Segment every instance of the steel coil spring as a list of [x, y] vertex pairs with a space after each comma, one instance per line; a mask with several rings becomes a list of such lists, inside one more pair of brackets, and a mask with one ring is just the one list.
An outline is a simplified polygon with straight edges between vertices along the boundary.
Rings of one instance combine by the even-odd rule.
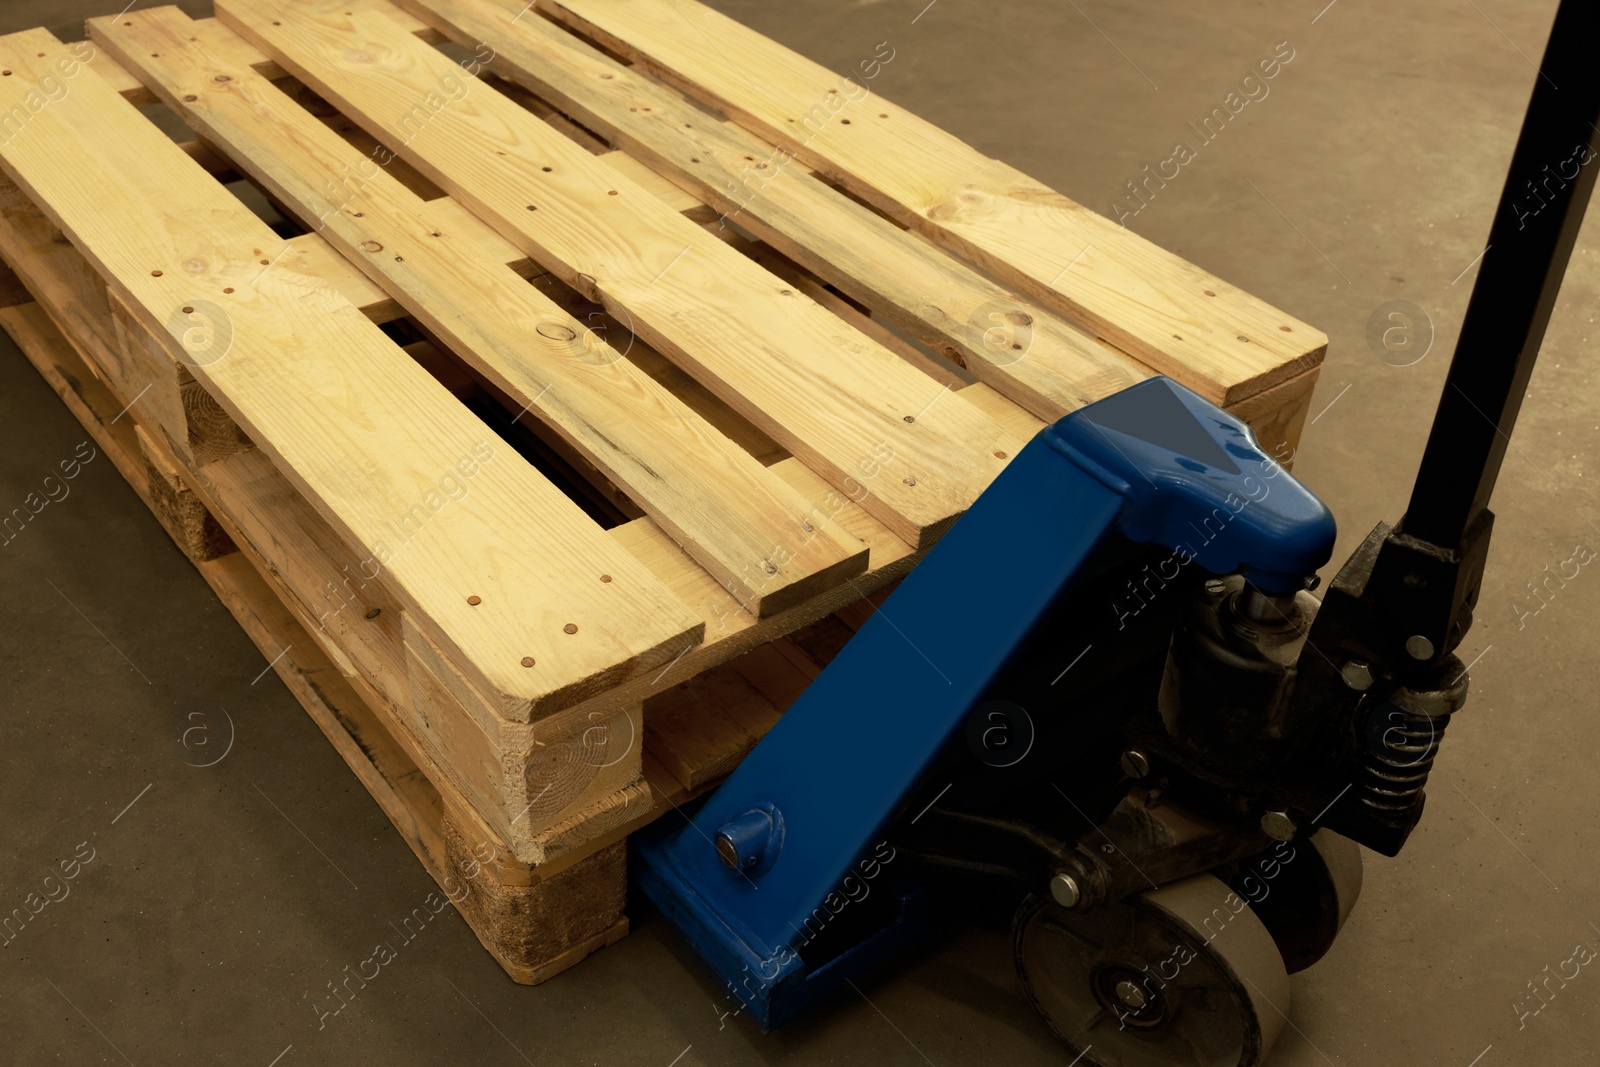
[[1412, 807], [1425, 784], [1434, 762], [1449, 716], [1431, 717], [1411, 713], [1387, 702], [1375, 709], [1369, 720], [1367, 735], [1367, 753], [1361, 784], [1361, 802], [1371, 809], [1387, 813], [1403, 813]]

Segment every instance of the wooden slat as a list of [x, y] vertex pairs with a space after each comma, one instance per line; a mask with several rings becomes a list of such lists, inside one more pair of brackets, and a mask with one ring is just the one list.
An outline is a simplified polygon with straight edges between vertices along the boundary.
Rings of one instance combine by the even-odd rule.
[[443, 188], [569, 283], [630, 319], [635, 330], [836, 486], [867, 485], [864, 507], [914, 545], [928, 545], [965, 509], [999, 469], [991, 453], [1010, 444], [994, 423], [813, 302], [725, 246], [500, 94], [472, 89], [469, 106], [442, 106], [421, 124], [412, 114], [428, 96], [464, 77], [461, 68], [390, 21], [393, 8], [314, 1], [296, 5], [291, 26], [270, 0], [225, 0], [218, 16], [387, 143]]
[[[231, 342], [223, 357], [190, 369], [344, 539], [381, 565], [410, 608], [481, 682], [509, 717], [525, 720], [660, 663], [701, 632], [701, 623], [649, 574], [619, 553], [585, 515], [508, 449], [487, 444], [488, 431], [349, 303], [299, 267], [291, 250], [89, 68], [78, 73], [71, 93], [33, 115], [24, 133], [0, 147], [0, 165], [53, 220], [151, 331], [182, 353], [183, 307], [207, 300], [228, 325]], [[0, 79], [0, 110], [18, 106], [67, 50], [46, 31], [30, 31], [0, 39], [0, 58], [15, 76]]]
[[720, 218], [713, 224], [707, 224], [706, 228], [724, 242], [807, 295], [941, 385], [946, 385], [952, 390], [962, 390], [975, 379], [957, 363], [928, 352], [907, 341], [862, 310], [849, 299], [828, 288], [821, 279], [768, 244], [748, 239], [724, 224]]
[[603, 306], [580, 295], [552, 275], [544, 274], [529, 280], [543, 293], [570, 314], [610, 340], [613, 346], [626, 351], [629, 360], [667, 388], [725, 435], [736, 442], [765, 466], [769, 466], [788, 457], [789, 453], [703, 385], [615, 320]]
[[779, 718], [780, 712], [732, 664], [707, 671], [657, 696], [645, 705], [644, 730], [651, 752], [685, 788], [697, 788], [732, 771]]
[[1225, 405], [1316, 366], [1326, 348], [1325, 335], [1110, 221], [870, 91], [869, 85], [843, 78], [695, 0], [541, 0], [540, 8], [716, 107], [897, 220], [966, 256], [1002, 280], [1070, 317], [1161, 373], [1192, 383], [1197, 375], [1214, 384], [1202, 393]]
[[705, 639], [699, 646], [685, 646], [680, 657], [657, 676], [617, 685], [601, 704], [617, 704], [645, 698], [837, 610], [903, 577], [921, 556], [856, 503], [830, 487], [798, 459], [792, 457], [773, 464], [773, 469], [798, 489], [819, 501], [819, 505], [847, 530], [868, 544], [871, 553], [868, 573], [775, 616], [759, 619], [743, 608], [649, 519], [640, 519], [608, 531], [705, 620]]
[[[758, 615], [772, 614], [865, 570], [867, 549], [818, 512], [806, 499], [505, 265], [487, 261], [420, 216], [422, 201], [264, 79], [215, 51], [188, 42], [192, 22], [177, 9], [165, 8], [90, 22], [95, 41], [144, 79], [187, 121], [281, 199], [322, 222], [322, 234], [523, 410], [546, 422], [678, 540], [694, 558]], [[361, 182], [353, 189], [339, 185], [340, 176], [354, 172]]]
[[1020, 408], [996, 391], [980, 382], [968, 387], [963, 392], [964, 398], [989, 414], [993, 418], [1009, 429], [1021, 440], [1030, 440], [1047, 424]]
[[523, 277], [532, 278], [545, 273], [533, 260], [478, 219], [453, 199], [444, 197], [427, 202], [420, 212], [437, 229], [447, 229], [458, 234], [471, 233], [481, 255], [490, 262], [504, 263]]
[[[329, 114], [319, 115], [316, 109], [305, 106], [313, 94], [294, 83], [300, 91], [291, 95], [292, 99], [337, 134], [369, 161], [380, 161], [384, 172], [425, 202], [443, 198], [442, 191], [403, 160], [392, 156], [385, 147], [362, 128], [337, 111], [329, 109], [325, 102], [317, 101]], [[225, 45], [246, 43], [223, 26], [221, 32], [213, 37], [211, 45], [201, 52], [206, 55], [233, 59], [231, 52], [222, 50]], [[378, 166], [379, 162], [369, 162], [368, 168]]]
[[[114, 61], [107, 59], [97, 51], [81, 53], [90, 56], [85, 61], [102, 79], [110, 89], [135, 106], [142, 107], [159, 103], [158, 99], [140, 81]], [[68, 48], [85, 50], [93, 47], [87, 42], [73, 42]]]
[[385, 323], [402, 316], [403, 310], [382, 288], [374, 284], [330, 246], [320, 233], [304, 233], [288, 239], [288, 243], [296, 248], [297, 258], [306, 270], [327, 281], [349, 302], [375, 323]]
[[[459, 240], [479, 246], [476, 251], [491, 261], [505, 263], [525, 277], [538, 273], [530, 258], [428, 183], [402, 160], [388, 158], [387, 171], [406, 183], [420, 183], [433, 191], [421, 211], [437, 228], [447, 225], [456, 231]], [[398, 305], [340, 256], [331, 254], [319, 233], [307, 233], [291, 239], [317, 260], [319, 271], [375, 322], [387, 322], [402, 315]], [[275, 83], [293, 82], [280, 66], [214, 18], [190, 20], [191, 39], [183, 43], [223, 56]], [[97, 48], [93, 51], [92, 68], [127, 100], [141, 106], [162, 102], [159, 97], [118, 61]], [[232, 180], [231, 164], [201, 140], [183, 142], [180, 147], [220, 181]], [[377, 140], [336, 112], [328, 125], [369, 155]], [[425, 42], [442, 40], [441, 33], [398, 12], [395, 17]], [[676, 202], [683, 204], [687, 195], [678, 190]]]
[[1250, 425], [1263, 449], [1287, 468], [1291, 467], [1312, 403], [1313, 391], [1323, 369], [1319, 366], [1252, 396], [1229, 408], [1229, 412]]
[[[110, 87], [130, 102], [138, 106], [147, 106], [158, 102], [158, 97], [138, 78], [115, 61], [100, 65], [101, 56], [90, 51], [75, 53], [86, 60]], [[219, 44], [232, 50], [239, 38], [214, 18], [192, 20], [188, 42], [210, 47]], [[234, 55], [255, 72], [273, 81], [282, 81], [290, 76], [273, 60], [252, 47], [245, 45]], [[396, 22], [425, 41], [436, 43], [444, 39], [440, 33], [429, 25], [403, 14], [396, 17]], [[86, 42], [74, 42], [67, 47], [77, 49]]]
[[[817, 179], [773, 145], [730, 123], [717, 122], [650, 78], [620, 64], [543, 18], [514, 18], [523, 0], [397, 0], [398, 4], [463, 43], [487, 41], [497, 50], [494, 68], [658, 168], [744, 228], [955, 361], [1047, 422], [1146, 378], [1151, 372], [1124, 354], [1058, 320]], [[1200, 372], [1190, 372], [1181, 380], [1210, 393], [1214, 384]]]
[[682, 213], [701, 216], [696, 221], [705, 221], [706, 217], [715, 217], [715, 212], [705, 206], [701, 198], [692, 195], [662, 176], [635, 157], [620, 150], [606, 152], [602, 158], [611, 166], [637, 185], [648, 190], [674, 210]]
[[483, 77], [486, 82], [593, 154], [604, 155], [613, 151], [610, 145], [590, 131], [574, 122], [542, 99], [510, 81], [489, 74]]

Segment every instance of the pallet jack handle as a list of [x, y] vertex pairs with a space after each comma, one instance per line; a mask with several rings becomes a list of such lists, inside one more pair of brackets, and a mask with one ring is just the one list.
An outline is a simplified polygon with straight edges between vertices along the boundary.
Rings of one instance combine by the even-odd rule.
[[1593, 53], [1600, 36], [1600, 11], [1589, 0], [1561, 0], [1535, 85], [1407, 510], [1381, 551], [1369, 592], [1387, 605], [1398, 625], [1394, 632], [1413, 660], [1430, 660], [1453, 649], [1467, 630], [1480, 585], [1492, 521], [1488, 505], [1600, 166], [1600, 70]]

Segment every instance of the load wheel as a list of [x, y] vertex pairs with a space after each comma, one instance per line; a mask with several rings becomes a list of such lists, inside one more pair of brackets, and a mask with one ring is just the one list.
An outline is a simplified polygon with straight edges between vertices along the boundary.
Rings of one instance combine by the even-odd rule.
[[1240, 862], [1225, 872], [1219, 871], [1272, 935], [1291, 975], [1316, 963], [1331, 947], [1360, 895], [1363, 872], [1360, 845], [1325, 828], [1306, 838], [1283, 844]]
[[1240, 897], [1214, 875], [1200, 874], [1083, 914], [1066, 909], [1047, 896], [1032, 896], [1021, 905], [1014, 923], [1014, 960], [1029, 1000], [1082, 1067], [1254, 1067], [1264, 1062], [1286, 1020], [1290, 994], [1287, 970], [1272, 936]]

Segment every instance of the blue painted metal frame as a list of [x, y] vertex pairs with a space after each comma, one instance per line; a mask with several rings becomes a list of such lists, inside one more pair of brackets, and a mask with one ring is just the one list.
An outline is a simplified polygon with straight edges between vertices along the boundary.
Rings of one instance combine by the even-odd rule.
[[[950, 744], [1035, 625], [1052, 611], [1110, 538], [1161, 545], [1185, 553], [1209, 573], [1243, 571], [1269, 593], [1296, 590], [1331, 554], [1335, 526], [1327, 508], [1262, 452], [1246, 426], [1170, 379], [1156, 378], [1067, 416], [1030, 441], [687, 825], [662, 823], [635, 838], [635, 879], [767, 1027], [777, 1025], [915, 935], [927, 894], [907, 894], [899, 919], [812, 972], [795, 948], [842, 906], [845, 879], [871, 859], [935, 757]], [[740, 852], [741, 869], [727, 867], [712, 842], [723, 831]]]

